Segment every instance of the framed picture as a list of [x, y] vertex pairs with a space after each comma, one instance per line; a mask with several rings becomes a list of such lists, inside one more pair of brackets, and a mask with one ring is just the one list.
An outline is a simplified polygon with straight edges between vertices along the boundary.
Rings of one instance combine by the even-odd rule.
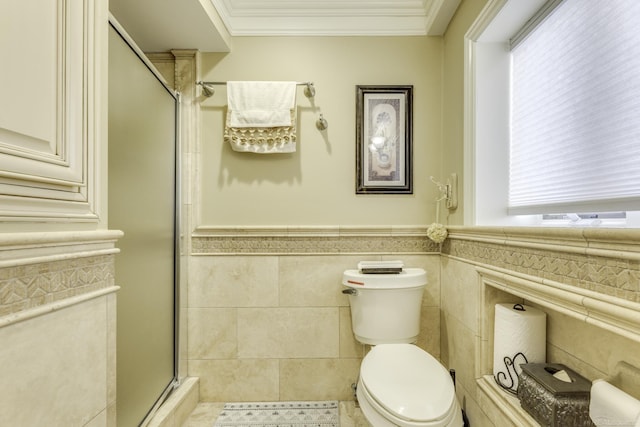
[[356, 194], [412, 194], [412, 86], [375, 86], [357, 85], [356, 93]]

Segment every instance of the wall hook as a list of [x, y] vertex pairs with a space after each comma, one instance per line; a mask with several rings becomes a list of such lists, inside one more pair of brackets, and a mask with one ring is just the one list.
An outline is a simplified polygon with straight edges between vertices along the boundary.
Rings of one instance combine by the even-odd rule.
[[320, 114], [319, 118], [316, 122], [316, 126], [318, 130], [322, 131], [327, 129], [328, 127], [328, 123], [326, 119], [325, 120], [322, 114]]
[[314, 97], [316, 92], [313, 83], [309, 82], [307, 83], [306, 84], [304, 90], [304, 95], [308, 98], [312, 98]]
[[446, 201], [446, 207], [451, 210], [456, 209], [458, 205], [457, 200], [457, 173], [452, 173], [448, 179], [446, 184], [443, 184], [438, 181], [436, 181], [434, 177], [430, 175], [430, 180], [437, 186], [441, 196], [437, 198], [435, 202]]

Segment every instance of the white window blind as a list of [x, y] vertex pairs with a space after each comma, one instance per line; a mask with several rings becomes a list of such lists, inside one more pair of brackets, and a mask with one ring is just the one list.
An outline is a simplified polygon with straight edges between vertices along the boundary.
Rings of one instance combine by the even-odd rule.
[[629, 210], [640, 210], [640, 0], [565, 0], [512, 50], [509, 214]]

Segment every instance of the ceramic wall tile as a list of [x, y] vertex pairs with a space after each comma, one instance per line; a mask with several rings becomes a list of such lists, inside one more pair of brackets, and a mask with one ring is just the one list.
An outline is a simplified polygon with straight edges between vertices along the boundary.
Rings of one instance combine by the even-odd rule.
[[423, 306], [421, 310], [421, 320], [420, 333], [416, 344], [420, 347], [424, 349], [437, 359], [440, 359], [440, 307]]
[[461, 384], [456, 387], [459, 402], [466, 415], [469, 420], [473, 420], [473, 427], [493, 427], [493, 424], [476, 401], [476, 397], [470, 394]]
[[278, 258], [271, 256], [262, 257], [240, 256], [213, 256], [211, 257], [192, 257], [190, 265], [189, 296], [189, 307], [247, 307], [278, 306]]
[[117, 293], [106, 295], [107, 325], [107, 352], [106, 356], [107, 370], [107, 405], [115, 404], [117, 397]]
[[588, 363], [571, 354], [559, 347], [547, 341], [546, 355], [548, 361], [553, 361], [553, 363], [560, 363], [570, 367], [575, 371], [586, 378], [591, 379], [603, 378], [607, 376], [606, 372], [598, 370]]
[[[399, 259], [390, 254], [345, 254], [328, 252], [313, 254], [272, 254], [245, 256], [224, 256], [212, 255], [191, 257], [189, 288], [189, 375], [195, 375], [192, 367], [209, 359], [224, 362], [251, 360], [280, 361], [281, 374], [284, 361], [294, 360], [301, 362], [324, 360], [338, 364], [345, 363], [358, 365], [364, 353], [364, 346], [355, 340], [352, 330], [348, 295], [342, 294], [342, 281], [343, 270], [356, 268], [360, 260]], [[424, 268], [428, 271], [429, 282], [423, 301], [425, 317], [425, 329], [419, 343], [439, 357], [439, 308], [440, 292], [438, 256], [434, 254], [405, 254], [400, 257], [407, 266]], [[317, 387], [313, 383], [299, 381], [300, 394], [317, 395]], [[212, 389], [201, 398], [204, 402], [217, 393], [213, 388], [216, 383], [201, 377]], [[329, 374], [326, 381], [340, 381], [339, 377]], [[259, 281], [263, 284], [255, 290], [251, 281]], [[221, 283], [222, 289], [211, 289], [213, 283]], [[364, 242], [366, 238], [355, 236], [353, 241]], [[238, 345], [233, 355], [233, 342]], [[241, 400], [252, 400], [244, 396]], [[320, 234], [320, 239], [328, 237]]]
[[[570, 356], [575, 361], [567, 360], [568, 365], [591, 380], [597, 378], [598, 373], [610, 372], [614, 364], [620, 361], [624, 361], [634, 366], [640, 367], [640, 343], [603, 329], [557, 312], [547, 310], [547, 341], [553, 346]], [[563, 354], [557, 351], [551, 354]]]
[[476, 386], [475, 381], [476, 377], [475, 373], [476, 355], [476, 338], [475, 333], [455, 317], [446, 312], [442, 318], [443, 325], [441, 329], [446, 331], [446, 336], [443, 336], [443, 340], [447, 340], [446, 363], [446, 368], [455, 370], [457, 381], [461, 383], [467, 390], [474, 391]]
[[52, 426], [85, 425], [105, 410], [108, 388], [107, 358], [109, 354], [107, 347], [107, 297], [104, 296], [54, 311], [48, 314], [29, 319], [0, 328], [0, 376], [2, 380], [0, 384], [0, 425], [14, 426], [29, 426], [42, 425], [43, 421]]
[[103, 427], [109, 425], [108, 422], [108, 414], [107, 409], [105, 409], [98, 414], [93, 418], [86, 423], [83, 427]]
[[443, 260], [442, 283], [441, 287], [442, 297], [442, 309], [450, 315], [455, 317], [474, 333], [478, 332], [479, 286], [478, 274], [473, 266], [465, 263], [450, 259]]
[[110, 403], [107, 407], [107, 422], [106, 426], [109, 427], [117, 427], [117, 420], [116, 403], [114, 402], [115, 403]]
[[275, 359], [236, 359], [234, 360], [189, 360], [189, 376], [199, 377], [200, 385], [200, 401], [211, 402], [256, 401], [279, 401], [279, 361]]
[[360, 359], [343, 359], [285, 359], [280, 361], [280, 400], [353, 400], [353, 392], [351, 385], [357, 381], [360, 363]]
[[364, 354], [364, 345], [356, 340], [353, 332], [352, 325], [351, 312], [350, 307], [339, 307], [339, 325], [340, 353], [340, 358], [362, 358]]
[[363, 259], [370, 259], [373, 257], [344, 256], [334, 255], [312, 255], [310, 256], [283, 256], [279, 258], [279, 291], [280, 298], [279, 305], [293, 307], [299, 306], [314, 307], [331, 307], [348, 305], [348, 298], [340, 292], [345, 288], [341, 284], [344, 270], [357, 268], [357, 263]]
[[192, 359], [231, 359], [237, 357], [237, 309], [231, 308], [190, 308], [188, 311], [188, 353]]
[[[208, 304], [219, 304], [220, 308], [237, 309], [238, 345], [239, 359], [216, 362], [237, 363], [252, 360], [277, 363], [269, 367], [278, 373], [278, 399], [319, 398], [327, 387], [335, 387], [340, 378], [332, 374], [333, 370], [345, 376], [343, 369], [353, 363], [355, 373], [365, 348], [352, 338], [348, 298], [340, 293], [341, 285], [332, 276], [340, 277], [343, 270], [355, 266], [360, 259], [402, 259], [407, 266], [426, 268], [429, 280], [423, 300], [421, 333], [417, 343], [456, 371], [462, 403], [469, 409], [472, 425], [506, 425], [503, 411], [479, 391], [475, 379], [488, 368], [478, 365], [491, 345], [483, 333], [492, 328], [493, 312], [481, 306], [510, 301], [515, 297], [497, 288], [483, 287], [475, 267], [480, 266], [506, 272], [529, 275], [585, 288], [635, 301], [640, 275], [637, 261], [570, 252], [559, 246], [555, 249], [553, 236], [544, 235], [538, 245], [534, 233], [512, 246], [503, 234], [494, 239], [489, 232], [479, 238], [449, 239], [444, 246], [445, 255], [411, 252], [399, 253], [379, 251], [380, 239], [368, 244], [363, 236], [329, 242], [329, 236], [318, 237], [330, 246], [316, 245], [291, 241], [285, 245], [286, 238], [278, 238], [275, 252], [264, 248], [261, 253], [248, 257], [239, 256], [237, 261], [223, 260], [223, 281], [235, 283], [229, 289], [246, 295], [245, 284], [233, 280], [232, 271], [250, 263], [254, 265], [268, 265], [275, 260], [276, 277], [267, 283], [275, 283], [277, 297], [242, 304], [248, 297], [224, 297], [208, 298], [190, 292], [190, 302], [204, 301]], [[566, 325], [563, 330], [551, 329], [548, 356], [569, 363], [595, 375], [611, 371], [610, 365], [625, 359], [636, 360], [632, 352], [640, 353], [633, 345], [604, 336], [601, 347], [611, 349], [608, 357], [599, 350], [583, 348], [595, 333], [574, 322], [565, 322], [555, 314], [550, 321], [559, 326]], [[209, 256], [193, 257], [209, 269], [214, 267], [220, 257], [208, 246]], [[208, 377], [208, 396], [202, 397], [205, 401], [221, 395], [214, 388], [227, 386], [227, 381], [215, 382]], [[370, 248], [373, 255], [361, 256], [342, 251], [357, 243], [360, 248]], [[318, 346], [307, 339], [309, 334], [324, 344]], [[190, 366], [205, 362], [191, 359]], [[314, 372], [321, 372], [322, 378], [314, 379]], [[194, 276], [203, 282], [201, 272]], [[304, 254], [294, 252], [302, 247]], [[252, 400], [245, 395], [241, 400]]]
[[332, 308], [250, 308], [238, 309], [238, 358], [316, 358], [320, 357], [335, 358], [339, 357], [339, 330], [338, 307]]

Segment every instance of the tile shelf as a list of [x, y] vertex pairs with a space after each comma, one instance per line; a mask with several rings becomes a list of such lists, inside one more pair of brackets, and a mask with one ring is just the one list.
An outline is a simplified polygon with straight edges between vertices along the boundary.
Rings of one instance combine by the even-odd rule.
[[[495, 267], [475, 266], [480, 280], [479, 293], [480, 307], [477, 320], [480, 334], [479, 350], [476, 355], [476, 370], [475, 375], [480, 400], [487, 399], [507, 418], [515, 425], [532, 426], [540, 425], [521, 407], [518, 399], [500, 389], [493, 379], [493, 336], [495, 305], [499, 303], [530, 303], [571, 317], [588, 325], [592, 325], [629, 340], [640, 342], [640, 304], [633, 302], [537, 277]], [[629, 369], [638, 373], [638, 368], [631, 367], [624, 360], [619, 360], [610, 374], [629, 379]], [[634, 381], [619, 384], [621, 388], [633, 395], [640, 393]]]
[[502, 413], [503, 416], [509, 419], [513, 425], [525, 427], [538, 427], [540, 426], [521, 406], [517, 397], [509, 394], [499, 388], [491, 375], [485, 375], [477, 380], [477, 384], [481, 393], [482, 391]]

